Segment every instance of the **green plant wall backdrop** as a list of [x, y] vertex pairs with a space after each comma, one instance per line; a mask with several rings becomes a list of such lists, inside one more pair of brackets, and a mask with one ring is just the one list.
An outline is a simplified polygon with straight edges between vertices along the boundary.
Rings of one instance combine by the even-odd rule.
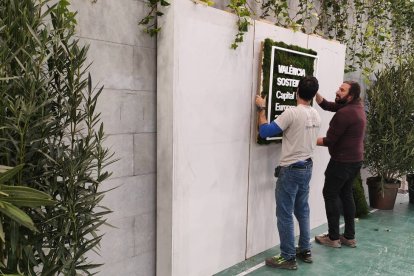
[[[290, 74], [284, 74], [279, 70], [279, 66], [281, 65], [294, 68], [304, 69], [305, 75], [309, 76], [313, 76], [314, 72], [315, 57], [312, 57], [285, 51], [281, 50], [274, 50], [273, 78], [272, 85], [272, 96], [270, 97], [269, 92], [271, 73], [271, 59], [273, 46], [294, 51], [316, 56], [317, 52], [310, 49], [303, 48], [295, 45], [289, 45], [282, 42], [276, 42], [270, 39], [266, 39], [263, 43], [262, 64], [261, 68], [262, 72], [262, 77], [261, 94], [262, 98], [266, 98], [266, 106], [271, 109], [269, 121], [273, 121], [276, 117], [282, 113], [282, 110], [276, 110], [276, 103], [286, 106], [296, 106], [296, 95], [295, 93], [297, 88], [290, 85], [282, 85], [278, 84], [278, 78], [293, 80], [298, 80], [302, 77]], [[292, 95], [292, 98], [287, 98], [284, 100], [277, 99], [277, 91], [284, 93], [286, 95]], [[273, 140], [262, 139], [259, 135], [256, 140], [260, 144], [266, 144]], [[272, 141], [280, 142], [280, 139]], [[281, 135], [276, 136], [281, 138]]]

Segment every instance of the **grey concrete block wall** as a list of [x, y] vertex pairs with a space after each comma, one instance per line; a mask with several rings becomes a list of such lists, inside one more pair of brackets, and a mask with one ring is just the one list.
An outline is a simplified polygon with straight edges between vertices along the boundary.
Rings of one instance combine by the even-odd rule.
[[92, 63], [90, 70], [94, 85], [105, 86], [98, 103], [98, 107], [107, 135], [106, 145], [112, 149], [119, 160], [108, 168], [113, 172], [112, 178], [104, 183], [104, 189], [116, 188], [105, 195], [103, 204], [114, 211], [108, 217], [108, 223], [116, 227], [103, 226], [102, 231], [105, 235], [102, 241], [100, 255], [94, 255], [89, 257], [96, 262], [105, 263], [100, 269], [99, 275], [155, 275], [156, 189], [156, 40], [143, 33], [138, 26], [138, 21], [148, 10], [143, 1], [131, 0], [99, 0], [94, 3], [90, 0], [71, 0], [71, 8], [78, 13], [77, 17], [78, 25], [77, 34], [82, 42], [90, 45], [88, 61]]
[[[121, 270], [116, 274], [110, 274], [105, 272], [113, 266], [117, 266], [120, 263], [125, 263], [130, 258], [130, 262], [138, 256], [144, 255], [153, 254], [155, 250], [155, 219], [154, 215], [155, 209], [155, 196], [150, 196], [155, 194], [155, 176], [151, 174], [121, 178], [114, 178], [106, 182], [105, 187], [109, 189], [116, 188], [106, 195], [106, 206], [115, 211], [108, 216], [108, 222], [115, 227], [104, 226], [102, 231], [106, 233], [101, 245], [101, 261], [106, 262], [99, 275], [154, 275], [153, 268], [148, 271], [142, 271], [137, 269], [134, 274], [126, 274]], [[95, 256], [91, 256], [94, 260], [99, 261]]]
[[144, 173], [156, 173], [156, 155], [153, 154], [156, 152], [156, 142], [157, 136], [153, 133], [142, 133], [134, 135], [134, 173], [137, 175]]

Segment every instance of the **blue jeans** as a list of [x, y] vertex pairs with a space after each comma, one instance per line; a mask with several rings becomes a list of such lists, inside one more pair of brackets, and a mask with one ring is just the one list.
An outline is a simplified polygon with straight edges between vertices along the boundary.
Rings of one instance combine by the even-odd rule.
[[299, 247], [302, 250], [307, 250], [311, 248], [310, 239], [310, 229], [309, 214], [310, 212], [308, 203], [309, 191], [309, 184], [312, 173], [312, 161], [308, 161], [303, 165], [299, 166], [289, 165], [291, 166], [282, 167], [276, 183], [275, 195], [276, 201], [276, 207], [277, 227], [279, 232], [281, 256], [288, 260], [296, 257], [293, 213], [298, 221], [300, 230]]

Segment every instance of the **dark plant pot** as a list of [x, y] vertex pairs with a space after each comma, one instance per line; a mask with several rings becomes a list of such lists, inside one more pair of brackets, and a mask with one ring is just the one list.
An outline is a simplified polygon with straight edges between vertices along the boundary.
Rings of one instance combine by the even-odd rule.
[[393, 210], [398, 190], [401, 184], [400, 180], [396, 180], [392, 183], [384, 183], [384, 186], [382, 190], [381, 183], [381, 177], [368, 177], [367, 180], [369, 195], [370, 206], [377, 209], [384, 210]]
[[407, 182], [408, 184], [409, 200], [410, 203], [414, 204], [414, 174], [408, 174], [406, 177]]

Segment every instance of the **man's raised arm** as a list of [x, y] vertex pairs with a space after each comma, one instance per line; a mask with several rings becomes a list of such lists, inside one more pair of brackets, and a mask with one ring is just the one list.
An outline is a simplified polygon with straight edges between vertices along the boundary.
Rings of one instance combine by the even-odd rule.
[[336, 102], [330, 102], [323, 98], [318, 92], [315, 96], [315, 99], [319, 106], [324, 110], [334, 112], [338, 111], [338, 110], [344, 106], [345, 105], [334, 103]]

